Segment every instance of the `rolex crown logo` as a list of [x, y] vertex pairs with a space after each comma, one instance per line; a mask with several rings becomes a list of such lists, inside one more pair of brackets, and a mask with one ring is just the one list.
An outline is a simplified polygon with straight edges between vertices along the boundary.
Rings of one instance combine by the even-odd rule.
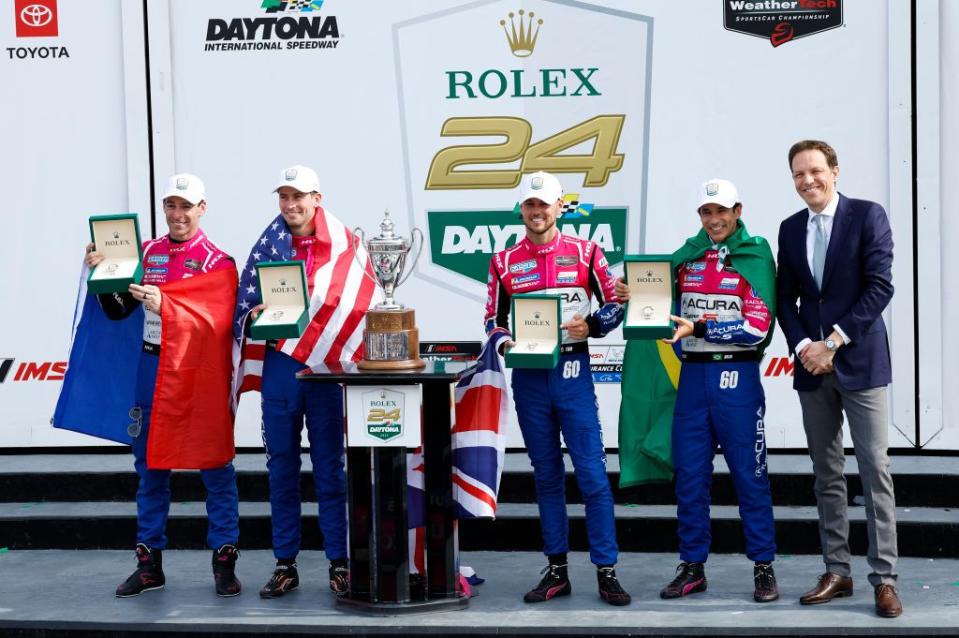
[[517, 12], [519, 17], [517, 25], [516, 13], [510, 12], [508, 16], [510, 23], [509, 28], [507, 28], [506, 20], [501, 20], [500, 25], [502, 26], [513, 55], [522, 58], [528, 57], [533, 53], [540, 28], [543, 23], [542, 19], [536, 20], [535, 31], [533, 30], [535, 13], [531, 12], [527, 16], [522, 9]]
[[541, 316], [541, 313], [539, 312], [534, 312], [534, 318], [537, 320], [539, 320]]
[[120, 237], [120, 233], [116, 231], [114, 231], [113, 236], [115, 239], [119, 239]]
[[279, 282], [281, 286], [286, 286], [287, 284], [286, 280], [282, 278], [281, 278]]
[[652, 278], [654, 274], [652, 270], [647, 270], [646, 273], [646, 277], [648, 278]]

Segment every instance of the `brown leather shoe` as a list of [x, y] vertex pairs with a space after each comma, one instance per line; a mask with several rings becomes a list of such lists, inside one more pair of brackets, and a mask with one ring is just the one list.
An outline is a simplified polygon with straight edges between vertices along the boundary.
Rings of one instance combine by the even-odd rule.
[[900, 616], [902, 612], [902, 606], [896, 590], [894, 586], [887, 584], [880, 584], [875, 587], [875, 602], [876, 612], [878, 616], [888, 618], [894, 618]]
[[848, 597], [853, 595], [853, 581], [851, 577], [844, 577], [837, 574], [827, 572], [819, 577], [818, 585], [800, 597], [800, 603], [804, 605], [809, 605], [826, 603], [830, 601], [834, 598], [843, 597]]

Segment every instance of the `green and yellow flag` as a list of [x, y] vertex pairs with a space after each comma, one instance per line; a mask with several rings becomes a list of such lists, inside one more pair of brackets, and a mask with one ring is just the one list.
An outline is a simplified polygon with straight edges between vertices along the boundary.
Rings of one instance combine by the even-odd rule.
[[[620, 488], [656, 482], [667, 482], [673, 478], [671, 455], [671, 429], [680, 369], [680, 361], [674, 348], [658, 340], [632, 340], [627, 343], [623, 369], [619, 432]], [[760, 356], [771, 340], [775, 323], [775, 264], [770, 247], [764, 238], [749, 236], [744, 225], [739, 220], [736, 231], [725, 241], [731, 264], [752, 286], [769, 309], [773, 319], [766, 337], [758, 348]], [[697, 235], [688, 239], [671, 257], [674, 288], [678, 283], [676, 277], [679, 266], [688, 261], [700, 258], [714, 244], [702, 228]]]

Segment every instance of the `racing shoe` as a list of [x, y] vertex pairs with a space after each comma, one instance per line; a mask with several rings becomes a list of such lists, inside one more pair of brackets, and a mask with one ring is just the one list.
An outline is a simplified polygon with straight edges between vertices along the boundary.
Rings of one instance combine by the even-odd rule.
[[347, 559], [342, 557], [341, 559], [336, 559], [330, 562], [329, 571], [329, 585], [331, 590], [338, 596], [345, 596], [349, 591], [349, 573]]
[[756, 602], [771, 602], [779, 599], [779, 593], [776, 579], [773, 567], [771, 563], [756, 562], [754, 566], [754, 590], [753, 597]]
[[147, 591], [163, 588], [165, 584], [165, 577], [162, 570], [162, 550], [150, 548], [140, 542], [136, 547], [137, 568], [123, 583], [118, 586], [115, 593], [116, 597], [132, 597]]
[[703, 563], [692, 563], [682, 562], [677, 568], [675, 577], [660, 593], [660, 597], [664, 599], [669, 599], [683, 597], [693, 593], [706, 591], [707, 585]]
[[623, 588], [618, 580], [613, 566], [602, 566], [597, 568], [597, 576], [599, 593], [600, 597], [608, 603], [615, 606], [623, 606], [628, 605], [631, 601], [631, 597]]
[[538, 584], [530, 591], [525, 594], [523, 602], [530, 603], [544, 602], [558, 596], [563, 596], [571, 594], [571, 585], [568, 578], [567, 567], [567, 563], [559, 564], [549, 564], [540, 573], [545, 574]]
[[282, 559], [277, 561], [275, 569], [269, 581], [259, 592], [260, 597], [266, 599], [279, 597], [292, 590], [297, 588], [299, 583], [298, 578], [297, 565], [294, 559]]
[[235, 563], [240, 554], [234, 545], [227, 544], [212, 552], [212, 566], [215, 583], [216, 594], [221, 597], [232, 597], [241, 593], [241, 584], [235, 574]]

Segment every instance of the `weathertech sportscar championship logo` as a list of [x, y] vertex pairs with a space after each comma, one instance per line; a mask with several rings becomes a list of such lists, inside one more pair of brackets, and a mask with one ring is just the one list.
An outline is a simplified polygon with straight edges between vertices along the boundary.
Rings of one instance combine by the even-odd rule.
[[843, 24], [842, 0], [723, 0], [724, 8], [724, 27], [728, 30], [768, 39], [773, 47], [777, 47], [790, 41], [839, 27]]
[[262, 0], [259, 8], [266, 14], [254, 17], [209, 18], [207, 27], [204, 51], [245, 51], [335, 49], [339, 43], [340, 34], [336, 15], [318, 15], [324, 0]]

